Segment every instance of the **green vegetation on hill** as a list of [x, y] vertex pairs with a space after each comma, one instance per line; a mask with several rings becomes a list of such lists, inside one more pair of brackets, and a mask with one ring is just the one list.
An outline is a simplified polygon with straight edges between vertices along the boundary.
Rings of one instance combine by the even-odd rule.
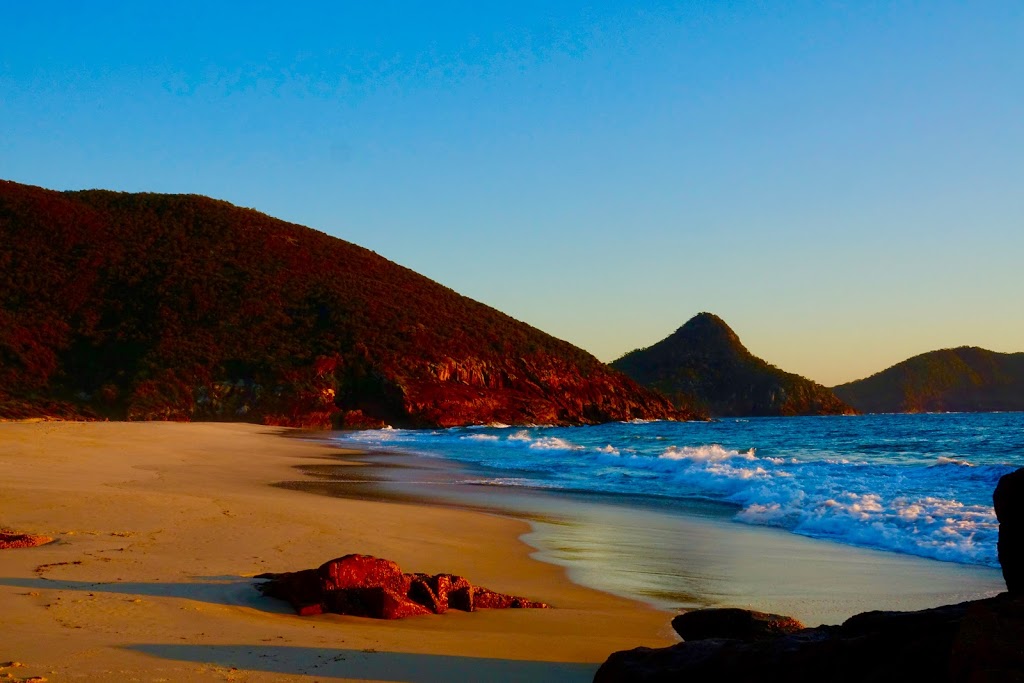
[[960, 347], [929, 352], [908, 359], [870, 377], [834, 387], [835, 394], [863, 413], [1024, 411], [1024, 353], [998, 353], [975, 347]]
[[710, 313], [700, 313], [665, 339], [647, 348], [633, 351], [610, 364], [642, 384], [663, 392], [679, 405], [696, 406], [715, 416], [782, 416], [854, 413], [852, 409], [826, 388], [803, 377], [783, 371], [752, 355], [743, 345], [732, 329], [720, 318]]
[[586, 423], [620, 419], [692, 416], [580, 350], [351, 243], [220, 201], [192, 195], [129, 194], [104, 191], [60, 192], [0, 180], [0, 415], [7, 418], [53, 415], [142, 419], [219, 419], [313, 426], [404, 425], [452, 425], [496, 421], [512, 423]]

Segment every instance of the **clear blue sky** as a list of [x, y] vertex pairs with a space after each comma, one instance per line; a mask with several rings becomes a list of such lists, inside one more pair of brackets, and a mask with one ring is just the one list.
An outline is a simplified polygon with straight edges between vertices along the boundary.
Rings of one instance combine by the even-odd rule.
[[0, 26], [0, 177], [51, 188], [202, 193], [231, 201], [353, 241], [609, 360], [663, 337], [704, 309], [722, 315], [755, 354], [828, 385], [861, 377], [922, 351], [967, 344], [1024, 352], [1024, 2], [820, 2], [512, 3], [483, 10], [478, 3], [178, 3], [93, 2], [7, 3]]

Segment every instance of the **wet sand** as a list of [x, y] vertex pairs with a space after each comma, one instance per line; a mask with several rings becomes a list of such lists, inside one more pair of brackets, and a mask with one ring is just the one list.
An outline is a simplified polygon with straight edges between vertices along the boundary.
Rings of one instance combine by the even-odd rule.
[[668, 611], [717, 606], [744, 607], [794, 616], [809, 625], [837, 624], [857, 613], [873, 610], [915, 610], [990, 596], [1005, 590], [1000, 571], [845, 545], [796, 535], [780, 529], [748, 525], [731, 521], [735, 510], [723, 505], [615, 495], [578, 494], [475, 484], [489, 478], [486, 473], [470, 471], [445, 460], [385, 451], [353, 456], [368, 466], [332, 468], [328, 465], [306, 473], [317, 477], [288, 484], [321, 494], [418, 501], [496, 511], [530, 520], [533, 530], [523, 538], [539, 551], [533, 556], [566, 567], [571, 578], [578, 583], [637, 600]]

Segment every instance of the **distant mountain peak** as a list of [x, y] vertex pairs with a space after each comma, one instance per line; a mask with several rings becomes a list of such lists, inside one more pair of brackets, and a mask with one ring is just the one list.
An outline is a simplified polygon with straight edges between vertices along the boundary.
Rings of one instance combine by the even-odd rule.
[[718, 344], [735, 351], [749, 353], [738, 336], [722, 318], [710, 312], [701, 312], [691, 318], [664, 341], [674, 344]]
[[662, 391], [680, 405], [697, 405], [718, 416], [825, 414], [850, 413], [855, 412], [824, 387], [800, 376], [782, 371], [750, 353], [737, 335], [723, 319], [711, 312], [701, 312], [690, 319], [669, 336], [649, 347], [631, 352], [612, 363], [613, 367], [626, 373], [642, 384]]
[[1024, 410], [1024, 353], [998, 353], [974, 346], [963, 346], [919, 354], [866, 378], [834, 387], [832, 391], [862, 412], [881, 413], [1019, 411]]

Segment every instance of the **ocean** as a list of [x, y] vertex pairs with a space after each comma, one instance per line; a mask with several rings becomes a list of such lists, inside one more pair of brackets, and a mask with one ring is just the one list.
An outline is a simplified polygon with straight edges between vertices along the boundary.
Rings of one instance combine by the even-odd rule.
[[[932, 581], [935, 595], [949, 595], [964, 586], [964, 598], [998, 589], [996, 546], [998, 527], [990, 497], [999, 477], [1024, 465], [1024, 413], [986, 413], [723, 419], [710, 422], [635, 422], [576, 427], [513, 427], [501, 425], [429, 430], [390, 429], [333, 433], [332, 442], [376, 452], [402, 453], [420, 463], [456, 466], [455, 488], [472, 503], [529, 499], [522, 511], [555, 515], [562, 509], [550, 501], [587, 500], [572, 514], [573, 524], [536, 519], [530, 541], [542, 558], [567, 566], [581, 582], [669, 607], [727, 603], [780, 589], [786, 574], [794, 573], [792, 591], [814, 593], [819, 615], [835, 618], [845, 607], [819, 610], [821, 601], [841, 593], [837, 585], [878, 586], [880, 579], [864, 579], [865, 556], [904, 574], [904, 582], [879, 590], [879, 596], [930, 589], [913, 583]], [[798, 554], [805, 568], [828, 556], [818, 573], [832, 575], [860, 566], [862, 573], [830, 583], [815, 573], [790, 571]], [[745, 558], [730, 565], [729, 556], [738, 553]], [[707, 565], [694, 574], [693, 564]]]

